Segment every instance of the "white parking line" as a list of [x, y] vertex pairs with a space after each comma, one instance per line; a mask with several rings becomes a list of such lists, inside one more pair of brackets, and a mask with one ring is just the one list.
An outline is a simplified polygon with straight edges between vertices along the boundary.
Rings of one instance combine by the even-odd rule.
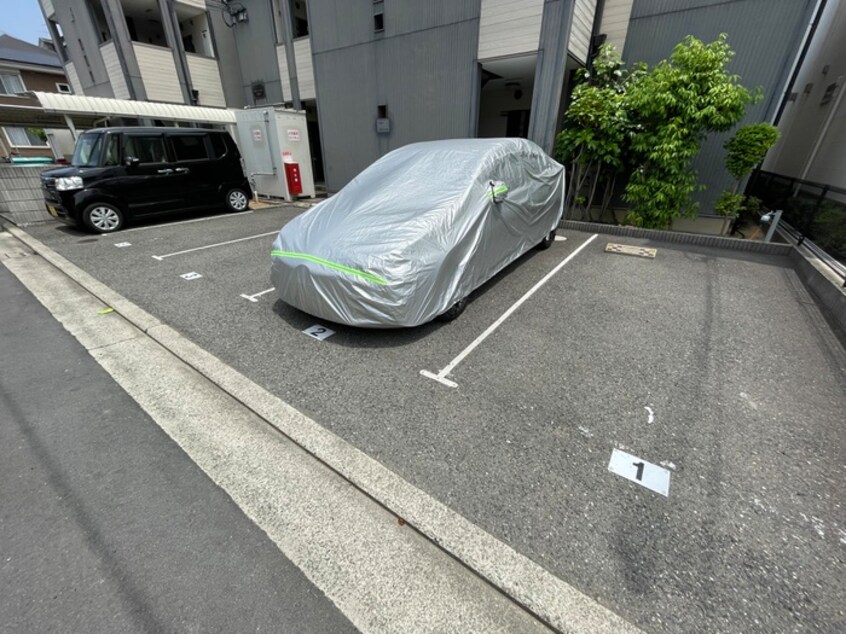
[[251, 295], [241, 294], [240, 296], [246, 299], [251, 302], [258, 302], [257, 298], [262, 296], [276, 289], [272, 287], [270, 288], [255, 294]]
[[265, 233], [222, 242], [193, 248], [180, 251], [163, 255], [153, 255], [152, 257], [157, 260], [160, 261], [166, 258], [193, 252], [231, 244], [258, 238], [277, 234], [279, 230]]
[[[154, 229], [184, 224], [207, 221], [227, 218], [254, 213], [254, 210], [249, 210], [247, 211], [234, 213], [230, 213], [175, 222], [166, 222], [153, 225], [123, 229], [120, 233]], [[100, 234], [104, 236], [109, 234]]]
[[537, 283], [478, 337], [452, 360], [449, 364], [436, 374], [422, 369], [419, 374], [450, 387], [458, 387], [457, 383], [446, 378], [454, 368], [491, 334], [513, 313], [538, 290], [585, 247], [599, 235], [595, 233], [576, 249]]

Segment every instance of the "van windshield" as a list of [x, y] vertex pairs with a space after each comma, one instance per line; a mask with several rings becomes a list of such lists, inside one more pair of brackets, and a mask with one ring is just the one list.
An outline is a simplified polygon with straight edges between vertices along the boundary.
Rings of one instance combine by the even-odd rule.
[[99, 165], [103, 134], [98, 133], [94, 134], [85, 134], [81, 135], [77, 143], [72, 160], [71, 165], [77, 167], [94, 167]]

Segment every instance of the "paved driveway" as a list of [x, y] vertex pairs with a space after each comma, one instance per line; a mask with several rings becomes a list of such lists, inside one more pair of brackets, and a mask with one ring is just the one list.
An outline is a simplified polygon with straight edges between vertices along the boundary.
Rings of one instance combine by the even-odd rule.
[[[654, 260], [604, 252], [607, 243], [646, 244], [632, 239], [568, 232], [547, 251], [533, 251], [473, 295], [465, 313], [454, 322], [396, 331], [366, 331], [322, 322], [278, 302], [268, 280], [272, 234], [302, 209], [282, 208], [181, 224], [139, 228], [110, 236], [88, 236], [55, 224], [28, 229], [34, 236], [283, 399], [568, 582], [650, 632], [714, 631], [844, 631], [846, 516], [843, 506], [846, 483], [846, 355], [786, 259], [658, 243]], [[471, 351], [467, 347], [567, 258], [565, 264]], [[421, 370], [436, 374], [458, 361], [446, 377], [458, 385], [452, 388], [422, 375]], [[322, 342], [302, 332], [314, 325], [336, 331]], [[615, 450], [620, 474], [608, 471]]]

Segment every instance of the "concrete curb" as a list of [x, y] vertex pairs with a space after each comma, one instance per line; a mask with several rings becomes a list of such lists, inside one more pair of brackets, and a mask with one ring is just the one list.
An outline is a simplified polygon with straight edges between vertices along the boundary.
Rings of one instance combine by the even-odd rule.
[[7, 231], [86, 290], [112, 308], [174, 355], [263, 419], [295, 443], [385, 508], [403, 519], [420, 533], [540, 620], [561, 632], [601, 634], [641, 632], [637, 628], [427, 494], [253, 382], [148, 313], [94, 278], [42, 243], [17, 227], [6, 227]]
[[754, 252], [779, 256], [789, 256], [793, 249], [790, 244], [772, 243], [724, 237], [640, 228], [570, 220], [561, 220], [559, 228], [591, 233], [598, 233], [680, 244], [720, 248], [738, 251]]

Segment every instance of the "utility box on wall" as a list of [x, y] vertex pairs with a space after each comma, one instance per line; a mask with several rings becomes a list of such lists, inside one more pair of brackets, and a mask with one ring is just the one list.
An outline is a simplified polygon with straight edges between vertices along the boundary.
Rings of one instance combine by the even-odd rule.
[[245, 173], [258, 194], [292, 201], [297, 197], [315, 197], [315, 193], [306, 117], [305, 112], [271, 107], [235, 111], [236, 117], [239, 145], [245, 164]]

